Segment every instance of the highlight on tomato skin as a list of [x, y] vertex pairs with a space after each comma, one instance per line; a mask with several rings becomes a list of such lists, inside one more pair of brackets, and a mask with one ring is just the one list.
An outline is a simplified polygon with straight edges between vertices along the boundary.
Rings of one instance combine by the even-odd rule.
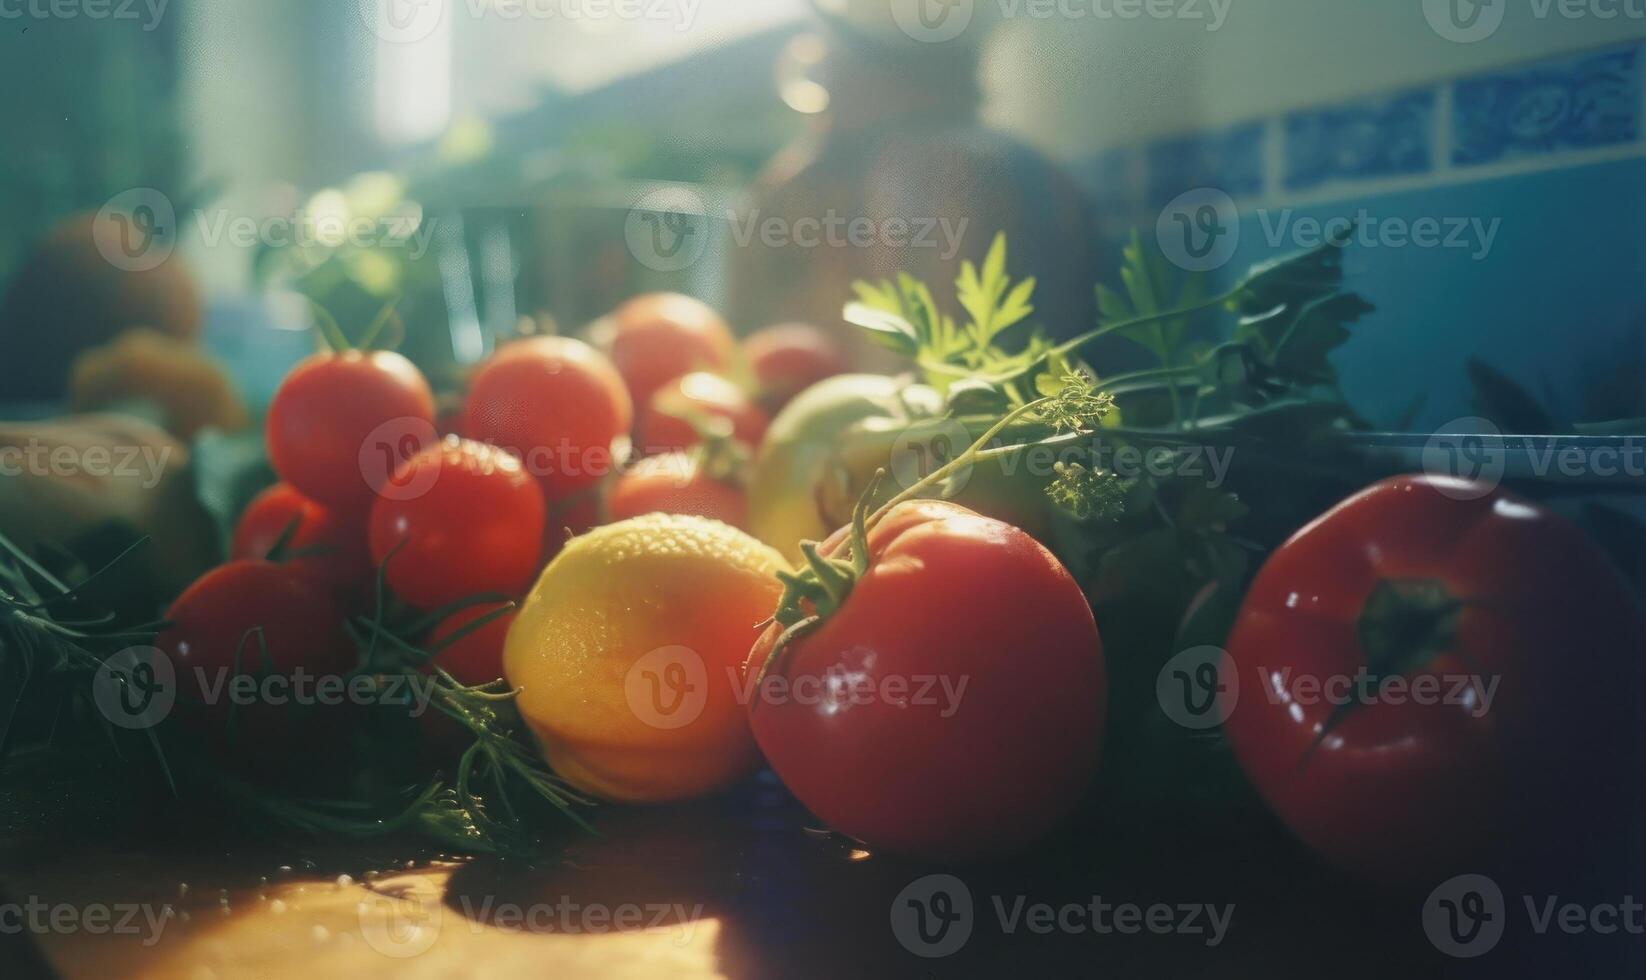
[[[1596, 771], [1620, 746], [1632, 744], [1628, 683], [1595, 683], [1595, 678], [1630, 678], [1638, 667], [1631, 659], [1646, 647], [1646, 621], [1607, 558], [1578, 528], [1547, 509], [1510, 493], [1447, 478], [1418, 475], [1386, 479], [1342, 502], [1293, 536], [1262, 566], [1245, 599], [1228, 642], [1226, 685], [1240, 692], [1222, 727], [1244, 772], [1280, 819], [1304, 842], [1332, 863], [1369, 880], [1396, 883], [1516, 862], [1543, 861], [1597, 834], [1596, 815], [1629, 812], [1616, 780]], [[1356, 699], [1343, 704], [1301, 694], [1298, 684], [1364, 676], [1377, 683], [1397, 678], [1405, 691], [1429, 682], [1436, 696]]]
[[592, 489], [615, 469], [633, 424], [635, 407], [623, 380], [609, 359], [590, 345], [572, 338], [550, 336], [524, 339], [507, 344], [480, 366], [471, 380], [462, 418], [465, 436], [515, 453], [539, 482], [551, 505]]
[[702, 426], [721, 420], [730, 427], [730, 436], [752, 449], [759, 448], [769, 424], [765, 412], [737, 386], [725, 378], [706, 372], [692, 372], [668, 382], [656, 392], [639, 420], [635, 441], [636, 451], [644, 455], [683, 450], [705, 441]]
[[700, 456], [684, 452], [673, 452], [641, 459], [612, 485], [607, 499], [608, 515], [613, 522], [653, 513], [692, 515], [713, 519], [742, 530], [748, 530], [748, 494], [736, 476], [717, 474]]
[[[768, 762], [795, 796], [830, 827], [893, 854], [932, 860], [979, 860], [1014, 853], [1050, 832], [1073, 811], [1091, 785], [1101, 753], [1107, 694], [1102, 640], [1085, 597], [1063, 565], [1022, 530], [939, 500], [898, 504], [868, 533], [866, 567], [837, 609], [777, 650], [787, 626], [772, 623], [751, 651], [744, 672], [762, 681], [749, 707], [750, 726]], [[836, 691], [843, 677], [868, 698], [797, 698], [800, 685]], [[844, 528], [820, 550], [835, 556], [849, 539]]]
[[369, 536], [373, 561], [383, 568], [386, 584], [397, 598], [416, 607], [432, 609], [482, 594], [517, 595], [524, 591], [537, 569], [544, 538], [546, 507], [541, 491], [515, 456], [501, 449], [469, 440], [451, 438], [405, 462], [370, 511]]
[[265, 437], [271, 463], [281, 478], [307, 497], [346, 514], [361, 514], [370, 508], [376, 491], [390, 478], [397, 464], [434, 441], [435, 399], [426, 379], [408, 359], [392, 351], [351, 351], [318, 353], [298, 364], [281, 383], [269, 407], [265, 425]]
[[712, 308], [695, 298], [675, 293], [650, 293], [626, 301], [613, 311], [610, 356], [623, 378], [636, 406], [647, 406], [656, 392], [669, 382], [693, 371], [724, 372], [731, 368], [738, 354], [737, 343], [724, 319]]

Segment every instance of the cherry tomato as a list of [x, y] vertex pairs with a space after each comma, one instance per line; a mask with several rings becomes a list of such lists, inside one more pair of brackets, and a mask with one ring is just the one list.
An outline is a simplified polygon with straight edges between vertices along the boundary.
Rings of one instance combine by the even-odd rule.
[[[446, 646], [435, 655], [433, 663], [450, 673], [459, 683], [472, 686], [490, 683], [503, 677], [502, 661], [504, 642], [517, 613], [511, 609]], [[441, 647], [444, 641], [472, 623], [505, 606], [496, 603], [472, 606], [458, 611], [445, 618], [431, 633], [425, 646], [432, 649]]]
[[1223, 726], [1242, 768], [1275, 812], [1303, 841], [1341, 867], [1381, 880], [1430, 877], [1504, 858], [1527, 841], [1550, 839], [1547, 820], [1609, 810], [1593, 806], [1597, 762], [1626, 749], [1617, 734], [1618, 692], [1628, 689], [1629, 660], [1646, 648], [1646, 625], [1601, 552], [1564, 518], [1510, 494], [1451, 478], [1404, 476], [1381, 482], [1337, 505], [1284, 544], [1261, 569], [1240, 610], [1218, 682], [1231, 701]]
[[797, 394], [820, 381], [846, 372], [849, 368], [845, 354], [833, 340], [817, 328], [807, 324], [791, 323], [764, 328], [746, 337], [742, 343], [743, 352], [759, 384], [762, 405], [769, 413], [775, 413]]
[[652, 395], [669, 381], [696, 370], [722, 372], [729, 368], [737, 355], [736, 342], [723, 319], [711, 307], [691, 297], [672, 293], [654, 293], [633, 298], [614, 311], [611, 355], [637, 406], [649, 405]]
[[613, 522], [656, 512], [707, 517], [743, 530], [747, 524], [748, 501], [746, 490], [733, 479], [715, 475], [693, 455], [685, 452], [673, 452], [640, 460], [615, 483], [607, 500], [610, 517]]
[[[1107, 690], [1102, 645], [1089, 607], [1078, 585], [1047, 550], [1019, 529], [946, 502], [917, 501], [895, 507], [869, 534], [867, 569], [831, 616], [787, 644], [749, 705], [756, 740], [784, 784], [825, 823], [876, 848], [938, 860], [984, 858], [1020, 849], [1067, 816], [1086, 790], [1100, 757]], [[773, 624], [752, 649], [747, 670], [753, 678], [771, 655], [784, 629]], [[828, 554], [839, 549], [843, 531], [825, 544]]]
[[733, 437], [752, 448], [759, 448], [768, 423], [765, 414], [733, 383], [719, 376], [703, 372], [692, 372], [664, 385], [653, 397], [647, 411], [642, 417], [637, 438], [637, 449], [645, 455], [681, 450], [697, 444], [703, 440], [690, 418], [723, 418], [731, 424]]
[[526, 588], [537, 568], [544, 531], [545, 507], [543, 496], [515, 456], [501, 449], [467, 440], [451, 438], [407, 461], [393, 476], [393, 495], [380, 496], [369, 517], [369, 541], [374, 562], [385, 566], [385, 582], [401, 600], [422, 608], [433, 608], [481, 593], [519, 594]]
[[356, 665], [357, 653], [345, 631], [339, 607], [311, 578], [291, 568], [263, 561], [239, 560], [218, 567], [195, 582], [172, 604], [165, 617], [169, 625], [157, 638], [155, 646], [169, 657], [176, 671], [179, 705], [206, 706], [204, 714], [217, 727], [237, 717], [257, 759], [291, 750], [291, 745], [275, 740], [307, 726], [300, 719], [324, 712], [324, 706], [300, 704], [295, 684], [268, 688], [286, 703], [263, 701], [260, 687], [244, 704], [233, 679], [240, 675], [293, 681], [300, 668], [307, 676], [311, 693], [320, 677], [343, 677]]
[[473, 377], [467, 402], [464, 432], [470, 438], [500, 446], [517, 454], [553, 501], [590, 486], [615, 469], [614, 454], [619, 454], [633, 421], [633, 408], [623, 380], [605, 357], [582, 341], [560, 337], [538, 337], [511, 343], [494, 355]]
[[363, 523], [343, 516], [302, 496], [290, 484], [279, 483], [263, 491], [247, 506], [236, 527], [231, 542], [231, 558], [264, 560], [289, 529], [295, 528], [285, 547], [289, 557], [282, 563], [312, 576], [334, 595], [347, 598], [351, 606], [370, 594], [374, 573]]
[[297, 365], [279, 387], [268, 411], [265, 434], [271, 461], [278, 474], [306, 497], [346, 513], [361, 513], [369, 507], [374, 493], [401, 463], [433, 439], [434, 399], [427, 382], [410, 361], [394, 352], [349, 352], [316, 354]]

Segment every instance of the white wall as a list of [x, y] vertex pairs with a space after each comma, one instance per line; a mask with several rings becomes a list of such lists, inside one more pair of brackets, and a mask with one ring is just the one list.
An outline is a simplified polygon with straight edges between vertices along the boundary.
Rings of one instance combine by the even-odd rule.
[[[1212, 30], [1214, 0], [1153, 0], [1200, 19], [1115, 18], [1117, 0], [1056, 0], [1050, 17], [1029, 16], [1037, 0], [977, 0], [1018, 9], [1003, 18], [986, 66], [990, 120], [1067, 159], [1109, 146], [1232, 122], [1247, 118], [1615, 42], [1646, 35], [1646, 4], [1633, 0], [1486, 0], [1507, 5], [1501, 27], [1489, 38], [1469, 45], [1445, 40], [1429, 26], [1422, 0], [1215, 0], [1227, 13], [1220, 28]], [[1610, 20], [1595, 15], [1595, 9], [1619, 14]], [[1577, 4], [1584, 16], [1562, 16]], [[1083, 16], [1056, 14], [1057, 6]]]

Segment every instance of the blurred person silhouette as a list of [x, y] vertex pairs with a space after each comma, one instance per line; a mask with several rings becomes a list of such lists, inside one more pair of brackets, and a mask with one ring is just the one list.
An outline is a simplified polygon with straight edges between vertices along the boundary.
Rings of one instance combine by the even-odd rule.
[[[753, 189], [744, 227], [731, 252], [731, 317], [742, 332], [785, 320], [809, 320], [847, 343], [857, 361], [887, 366], [840, 317], [854, 280], [892, 279], [903, 271], [930, 285], [944, 305], [964, 260], [980, 263], [999, 231], [1009, 236], [1009, 269], [1015, 277], [1036, 276], [1035, 320], [1053, 337], [1070, 337], [1093, 326], [1097, 315], [1094, 287], [1101, 270], [1094, 216], [1084, 194], [1056, 164], [1023, 142], [980, 123], [979, 48], [990, 27], [984, 6], [938, 0], [812, 0], [822, 26], [819, 34], [800, 35], [791, 45], [779, 74], [808, 75], [779, 80], [786, 102], [812, 114], [808, 132], [773, 158]], [[762, 232], [769, 223], [781, 231], [776, 237]]]

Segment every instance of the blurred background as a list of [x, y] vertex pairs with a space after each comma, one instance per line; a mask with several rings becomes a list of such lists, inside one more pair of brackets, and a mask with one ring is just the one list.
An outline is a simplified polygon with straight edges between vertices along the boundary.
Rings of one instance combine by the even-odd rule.
[[[1428, 431], [1477, 409], [1471, 358], [1536, 396], [1542, 412], [1574, 419], [1646, 416], [1646, 294], [1641, 110], [1646, 12], [1626, 0], [1549, 3], [1521, 0], [487, 0], [2, 0], [0, 25], [0, 279], [11, 283], [0, 316], [0, 394], [11, 415], [68, 399], [74, 359], [133, 325], [204, 346], [254, 413], [289, 364], [311, 348], [306, 297], [357, 323], [397, 296], [411, 354], [459, 373], [529, 318], [539, 329], [580, 330], [628, 296], [661, 288], [693, 293], [723, 311], [739, 333], [791, 319], [837, 329], [851, 279], [909, 269], [937, 282], [963, 258], [980, 259], [997, 229], [1012, 232], [1013, 264], [1041, 279], [1040, 317], [1055, 336], [1091, 326], [1091, 284], [1111, 279], [1134, 228], [1152, 246], [1214, 212], [1227, 219], [1211, 269], [1230, 274], [1309, 242], [1310, 220], [1358, 216], [1371, 237], [1350, 254], [1351, 286], [1379, 304], [1339, 364], [1350, 399], [1374, 424]], [[109, 292], [59, 288], [63, 263], [98, 261], [88, 244], [96, 212], [129, 216]], [[826, 223], [868, 217], [874, 242], [807, 245], [802, 216]], [[908, 235], [884, 234], [893, 218], [908, 219]]]

